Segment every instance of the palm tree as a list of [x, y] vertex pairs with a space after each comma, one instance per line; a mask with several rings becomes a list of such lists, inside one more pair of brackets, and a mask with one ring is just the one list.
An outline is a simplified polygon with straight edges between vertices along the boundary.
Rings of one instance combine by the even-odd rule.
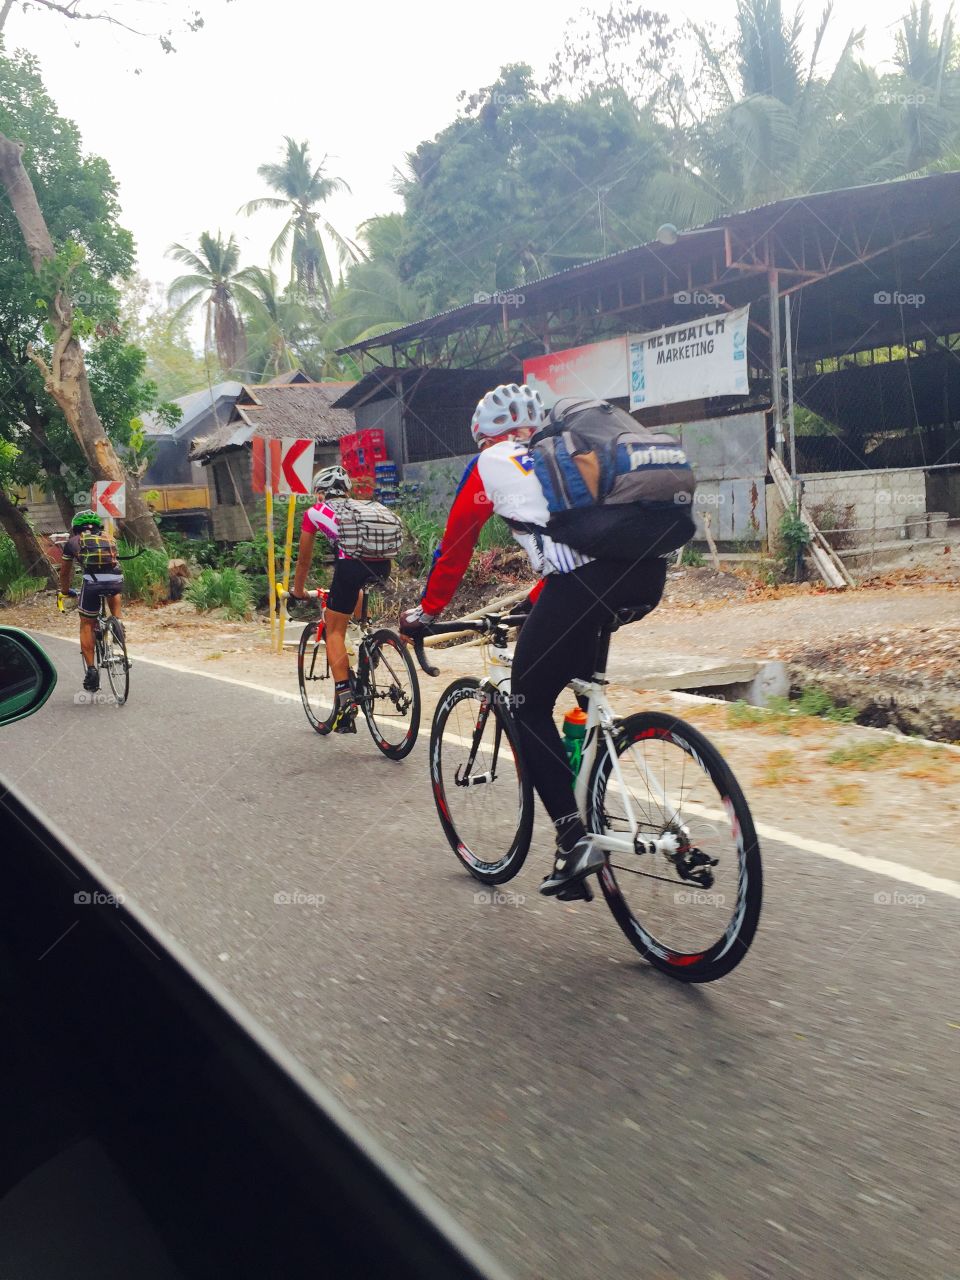
[[296, 290], [282, 290], [272, 269], [253, 267], [243, 272], [243, 285], [239, 294], [247, 328], [250, 372], [260, 379], [265, 380], [309, 363], [320, 340], [319, 334], [323, 318], [318, 309], [305, 305], [296, 295]]
[[233, 234], [225, 244], [221, 232], [214, 238], [208, 231], [200, 235], [198, 253], [176, 242], [170, 246], [166, 255], [188, 267], [190, 271], [174, 280], [168, 288], [168, 301], [177, 308], [171, 320], [171, 324], [203, 307], [205, 314], [205, 350], [208, 354], [215, 349], [223, 372], [243, 369], [246, 360], [247, 344], [244, 323], [238, 308], [238, 299], [249, 294], [246, 284], [250, 269], [238, 270], [239, 248]]
[[357, 230], [364, 247], [361, 259], [350, 266], [345, 280], [332, 297], [330, 325], [325, 334], [326, 346], [331, 348], [366, 339], [423, 318], [426, 312], [423, 301], [413, 287], [401, 278], [399, 265], [404, 229], [403, 215], [395, 213], [369, 218]]
[[338, 191], [350, 191], [348, 184], [341, 178], [325, 173], [326, 156], [314, 169], [307, 142], [297, 143], [287, 135], [285, 139], [286, 153], [281, 163], [266, 163], [258, 166], [258, 174], [278, 195], [258, 198], [242, 206], [240, 212], [251, 215], [265, 208], [286, 210], [288, 217], [271, 250], [271, 262], [280, 259], [289, 247], [291, 254], [291, 277], [311, 301], [321, 294], [325, 305], [329, 307], [332, 284], [332, 275], [320, 228], [334, 241], [341, 264], [360, 257], [357, 247], [345, 238], [321, 215], [319, 207]]
[[736, 76], [732, 77], [702, 30], [697, 30], [703, 57], [720, 98], [720, 109], [689, 132], [683, 160], [651, 182], [651, 195], [661, 212], [681, 225], [698, 225], [726, 212], [839, 183], [829, 177], [838, 155], [830, 140], [838, 127], [837, 106], [853, 66], [853, 52], [863, 39], [863, 31], [851, 32], [831, 73], [824, 79], [818, 73], [820, 50], [833, 10], [828, 3], [815, 34], [810, 59], [805, 68], [800, 46], [802, 26], [799, 8], [791, 18], [783, 13], [780, 0], [738, 0], [735, 48]]

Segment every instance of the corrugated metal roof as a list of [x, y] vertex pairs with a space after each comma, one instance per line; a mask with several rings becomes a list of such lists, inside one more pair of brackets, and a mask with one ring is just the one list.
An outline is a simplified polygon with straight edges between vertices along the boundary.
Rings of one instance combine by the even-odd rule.
[[214, 406], [224, 401], [235, 400], [242, 390], [243, 384], [238, 381], [224, 381], [177, 398], [173, 402], [181, 408], [182, 416], [179, 423], [173, 429], [164, 423], [153, 413], [143, 415], [145, 434], [149, 437], [177, 437], [187, 432], [194, 423]]
[[[697, 227], [682, 229], [679, 240], [672, 246], [653, 241], [573, 266], [535, 281], [516, 285], [512, 291], [522, 293], [528, 300], [584, 274], [605, 274], [611, 268], [649, 256], [669, 266], [671, 258], [686, 260], [691, 250], [690, 233], [756, 224], [778, 222], [794, 208], [807, 208], [813, 217], [822, 220], [828, 209], [842, 203], [858, 203], [865, 197], [868, 204], [887, 205], [892, 197], [921, 198], [940, 204], [960, 198], [960, 172], [950, 172], [790, 197], [728, 214]], [[466, 327], [468, 322], [478, 323], [486, 313], [493, 319], [501, 314], [501, 304], [497, 301], [482, 301], [450, 308], [371, 339], [338, 349], [337, 354], [376, 349], [385, 345], [399, 344], [436, 329], [447, 334]], [[461, 323], [449, 324], [456, 317]]]

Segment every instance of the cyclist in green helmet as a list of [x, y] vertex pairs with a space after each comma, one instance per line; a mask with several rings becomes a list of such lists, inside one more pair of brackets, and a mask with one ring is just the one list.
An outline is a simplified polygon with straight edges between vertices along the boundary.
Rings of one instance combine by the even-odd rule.
[[60, 596], [78, 594], [70, 589], [73, 571], [78, 564], [83, 575], [79, 594], [80, 642], [86, 670], [83, 687], [92, 693], [99, 688], [99, 672], [95, 664], [95, 622], [98, 616], [101, 598], [105, 598], [111, 614], [119, 620], [121, 615], [121, 594], [124, 584], [116, 543], [104, 533], [103, 520], [91, 510], [82, 510], [74, 516], [71, 526], [71, 535], [64, 545], [60, 570]]

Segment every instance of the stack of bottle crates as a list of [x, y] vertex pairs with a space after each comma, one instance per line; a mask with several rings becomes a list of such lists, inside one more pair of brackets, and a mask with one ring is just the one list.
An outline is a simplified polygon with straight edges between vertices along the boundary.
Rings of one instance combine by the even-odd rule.
[[376, 429], [368, 429], [340, 438], [340, 450], [342, 463], [353, 481], [353, 491], [356, 496], [362, 498], [373, 497], [378, 484], [377, 475], [377, 465], [387, 463], [387, 457], [384, 431]]
[[399, 499], [399, 488], [398, 469], [396, 464], [391, 462], [377, 462], [375, 466], [375, 488], [374, 495], [378, 501], [388, 506], [396, 504]]

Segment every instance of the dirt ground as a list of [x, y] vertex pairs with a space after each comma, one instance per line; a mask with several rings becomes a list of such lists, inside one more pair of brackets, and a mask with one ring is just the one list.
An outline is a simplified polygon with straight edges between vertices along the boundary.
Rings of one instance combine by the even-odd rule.
[[[616, 660], [657, 650], [666, 654], [765, 657], [808, 663], [810, 671], [852, 670], [868, 682], [891, 677], [923, 682], [940, 697], [960, 703], [960, 586], [951, 580], [919, 583], [898, 579], [848, 593], [829, 593], [807, 586], [762, 591], [740, 577], [699, 569], [672, 572], [664, 602], [652, 617], [617, 634], [612, 655], [612, 702], [622, 712], [647, 706], [672, 711], [700, 727], [721, 746], [745, 790], [756, 819], [796, 833], [947, 876], [960, 876], [960, 748], [815, 717], [762, 713], [752, 708], [638, 689], [616, 680]], [[268, 621], [235, 622], [199, 613], [180, 602], [153, 610], [134, 604], [125, 607], [131, 655], [296, 694], [294, 648], [280, 656], [270, 653]], [[2, 622], [56, 634], [77, 635], [76, 617], [57, 615], [52, 596], [0, 610]], [[437, 651], [440, 680], [421, 679], [426, 721], [445, 682], [456, 675], [480, 671], [479, 649], [459, 647]], [[303, 622], [288, 627], [288, 638], [298, 639]]]

